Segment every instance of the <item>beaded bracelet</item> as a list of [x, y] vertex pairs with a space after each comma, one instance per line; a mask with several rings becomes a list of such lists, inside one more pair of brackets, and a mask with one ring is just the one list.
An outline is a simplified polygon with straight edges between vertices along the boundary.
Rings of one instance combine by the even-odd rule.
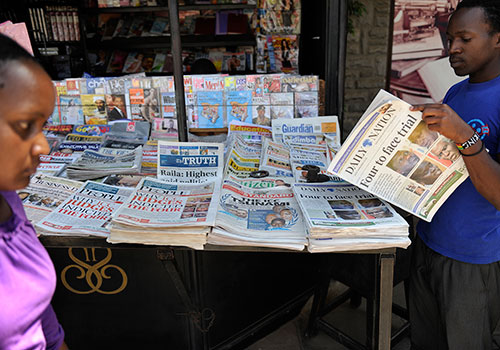
[[466, 157], [473, 156], [477, 155], [483, 151], [485, 147], [485, 145], [483, 141], [481, 141], [481, 147], [477, 152], [470, 154], [465, 154], [461, 152], [463, 151], [459, 150], [459, 151], [462, 156]]

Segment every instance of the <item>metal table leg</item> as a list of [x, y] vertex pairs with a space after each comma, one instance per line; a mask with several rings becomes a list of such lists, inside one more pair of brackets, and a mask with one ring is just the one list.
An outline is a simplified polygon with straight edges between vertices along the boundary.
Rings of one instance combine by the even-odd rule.
[[391, 327], [392, 309], [393, 287], [394, 264], [395, 260], [395, 253], [383, 253], [377, 255], [377, 273], [374, 306], [375, 317], [373, 319], [374, 324], [373, 325], [373, 349], [377, 349], [381, 350], [390, 349], [391, 343]]

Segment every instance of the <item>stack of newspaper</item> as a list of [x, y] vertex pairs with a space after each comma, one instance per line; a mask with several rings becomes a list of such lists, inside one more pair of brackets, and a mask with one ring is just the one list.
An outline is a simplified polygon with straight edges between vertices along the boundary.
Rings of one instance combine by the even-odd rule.
[[37, 232], [46, 235], [64, 235], [87, 236], [91, 235], [103, 237], [107, 237], [109, 233], [108, 224], [114, 211], [118, 209], [130, 195], [132, 190], [128, 188], [113, 186], [88, 181], [49, 214], [38, 222], [36, 225]]
[[223, 168], [223, 145], [215, 143], [189, 143], [158, 141], [158, 153], [157, 179], [151, 178], [144, 178], [139, 183], [130, 199], [116, 214], [113, 219], [109, 242], [114, 243], [126, 242], [131, 243], [176, 245], [202, 249], [206, 241], [206, 234], [215, 223], [215, 217], [220, 190]]
[[222, 189], [216, 221], [216, 226], [208, 236], [208, 243], [216, 245], [226, 245], [249, 246], [268, 247], [298, 250], [303, 250], [307, 242], [306, 236], [301, 213], [291, 189], [285, 186], [279, 186], [266, 189], [258, 189], [246, 187], [240, 183], [225, 179]]
[[302, 210], [309, 235], [309, 244], [308, 249], [313, 252], [330, 251], [338, 251], [381, 248], [388, 247], [399, 247], [406, 248], [410, 243], [408, 236], [408, 224], [391, 206], [384, 201], [346, 182], [338, 183], [329, 182], [318, 184], [294, 184], [293, 189], [298, 203]]
[[207, 182], [200, 184], [174, 184], [165, 182], [152, 178], [143, 178], [135, 189], [133, 193], [123, 206], [114, 215], [112, 221], [111, 232], [108, 242], [113, 243], [133, 243], [184, 246], [201, 249], [206, 242], [206, 235], [215, 223], [215, 218], [219, 188], [217, 181]]
[[67, 176], [72, 179], [81, 180], [94, 179], [108, 175], [115, 174], [135, 174], [140, 173], [141, 169], [142, 153], [142, 146], [138, 146], [135, 150], [123, 149], [118, 149], [104, 148], [99, 151], [85, 150], [79, 159], [67, 166]]

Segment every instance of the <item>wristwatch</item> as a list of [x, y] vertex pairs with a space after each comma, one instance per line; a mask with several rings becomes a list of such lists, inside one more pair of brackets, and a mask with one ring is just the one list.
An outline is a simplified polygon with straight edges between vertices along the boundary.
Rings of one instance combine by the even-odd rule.
[[468, 140], [463, 143], [456, 143], [457, 148], [460, 150], [466, 149], [472, 146], [477, 143], [480, 139], [480, 137], [477, 132], [474, 132], [474, 133]]

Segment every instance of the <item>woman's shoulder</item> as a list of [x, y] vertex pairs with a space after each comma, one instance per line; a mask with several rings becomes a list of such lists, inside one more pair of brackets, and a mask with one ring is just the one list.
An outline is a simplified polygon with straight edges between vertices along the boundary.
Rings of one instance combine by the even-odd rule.
[[18, 195], [15, 191], [0, 191], [0, 195], [4, 197], [11, 209], [13, 215], [20, 217], [24, 219], [26, 218], [22, 202]]

